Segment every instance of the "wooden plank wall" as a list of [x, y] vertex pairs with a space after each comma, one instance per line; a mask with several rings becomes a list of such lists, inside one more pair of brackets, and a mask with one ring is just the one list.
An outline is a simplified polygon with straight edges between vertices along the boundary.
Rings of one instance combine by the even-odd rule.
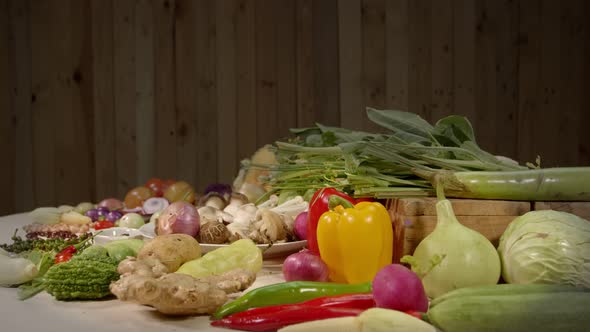
[[452, 113], [467, 115], [474, 125], [480, 145], [492, 152], [528, 162], [541, 154], [543, 166], [590, 165], [590, 5], [587, 1], [521, 0], [219, 0], [0, 0], [0, 148], [4, 157], [0, 167], [0, 215], [29, 210], [35, 206], [69, 204], [112, 196], [123, 197], [127, 190], [153, 177], [185, 179], [201, 191], [210, 182], [231, 182], [242, 159], [251, 155], [258, 147], [288, 135], [288, 128], [308, 126], [314, 122], [363, 130], [379, 130], [364, 116], [364, 106], [406, 110], [418, 113], [430, 122]]

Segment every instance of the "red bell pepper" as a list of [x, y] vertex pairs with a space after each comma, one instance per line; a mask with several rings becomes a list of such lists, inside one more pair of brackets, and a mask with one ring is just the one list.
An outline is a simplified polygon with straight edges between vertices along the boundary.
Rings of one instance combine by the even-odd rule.
[[346, 194], [334, 188], [322, 188], [315, 192], [310, 202], [309, 208], [307, 228], [307, 247], [313, 254], [320, 255], [317, 239], [317, 227], [320, 216], [325, 212], [329, 211], [329, 200], [330, 196], [335, 195], [339, 196], [354, 204], [357, 202], [354, 199]]

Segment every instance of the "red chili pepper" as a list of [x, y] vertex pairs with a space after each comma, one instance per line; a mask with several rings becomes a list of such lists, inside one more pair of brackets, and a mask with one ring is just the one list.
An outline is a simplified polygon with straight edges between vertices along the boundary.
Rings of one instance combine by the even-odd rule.
[[348, 294], [332, 296], [327, 296], [309, 300], [300, 303], [260, 307], [251, 309], [230, 315], [220, 320], [212, 322], [212, 326], [218, 326], [251, 331], [266, 331], [275, 330], [285, 326], [297, 323], [319, 319], [346, 316], [352, 316], [370, 308], [375, 307], [375, 304], [372, 293], [359, 293], [357, 294]]
[[233, 317], [245, 317], [255, 315], [275, 312], [301, 306], [318, 307], [333, 307], [359, 309], [368, 309], [376, 306], [372, 293], [356, 293], [352, 294], [345, 294], [330, 296], [326, 296], [312, 299], [297, 303], [291, 304], [274, 305], [254, 308], [230, 315]]
[[77, 250], [75, 246], [71, 245], [66, 247], [63, 250], [56, 254], [54, 263], [57, 264], [69, 261]]
[[307, 241], [307, 247], [313, 254], [319, 255], [319, 249], [317, 241], [317, 234], [316, 232], [319, 219], [323, 213], [329, 211], [329, 197], [332, 195], [336, 195], [344, 198], [354, 204], [356, 201], [345, 193], [341, 192], [334, 188], [322, 188], [315, 192], [310, 201], [308, 218]]
[[356, 316], [361, 313], [365, 309], [331, 307], [294, 305], [292, 305], [288, 308], [284, 308], [278, 311], [261, 312], [248, 315], [239, 315], [256, 309], [252, 309], [241, 313], [233, 314], [224, 318], [211, 323], [212, 326], [229, 328], [247, 331], [275, 331], [285, 326], [310, 321], [339, 317]]

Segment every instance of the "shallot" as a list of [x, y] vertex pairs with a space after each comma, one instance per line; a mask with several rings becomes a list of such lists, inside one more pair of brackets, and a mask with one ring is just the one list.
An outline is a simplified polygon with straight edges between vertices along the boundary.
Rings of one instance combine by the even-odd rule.
[[323, 262], [319, 256], [315, 255], [305, 248], [304, 250], [290, 255], [285, 259], [282, 268], [283, 274], [286, 281], [321, 281], [323, 282], [328, 281], [329, 273], [327, 265]]
[[294, 232], [297, 237], [301, 240], [306, 240], [307, 238], [308, 211], [304, 211], [304, 212], [299, 213], [295, 219], [294, 224]]

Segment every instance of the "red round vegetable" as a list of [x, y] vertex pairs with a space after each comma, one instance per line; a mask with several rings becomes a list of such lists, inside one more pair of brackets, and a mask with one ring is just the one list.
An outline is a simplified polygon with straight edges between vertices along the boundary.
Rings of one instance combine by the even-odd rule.
[[155, 232], [157, 235], [174, 234], [186, 234], [195, 237], [198, 233], [200, 229], [200, 217], [197, 208], [192, 204], [185, 201], [178, 201], [173, 203], [172, 203], [161, 212], [156, 225]]
[[290, 255], [285, 260], [282, 267], [283, 274], [286, 281], [328, 281], [329, 277], [329, 271], [327, 265], [322, 261], [320, 257], [312, 253], [311, 251], [305, 249], [301, 251]]
[[294, 232], [297, 237], [301, 240], [306, 240], [307, 238], [308, 211], [307, 213], [307, 211], [299, 213], [294, 221]]
[[384, 267], [377, 273], [372, 282], [373, 294], [377, 307], [401, 311], [413, 311], [426, 312], [428, 308], [428, 300], [422, 283], [418, 276], [411, 270], [400, 264], [391, 264]]

